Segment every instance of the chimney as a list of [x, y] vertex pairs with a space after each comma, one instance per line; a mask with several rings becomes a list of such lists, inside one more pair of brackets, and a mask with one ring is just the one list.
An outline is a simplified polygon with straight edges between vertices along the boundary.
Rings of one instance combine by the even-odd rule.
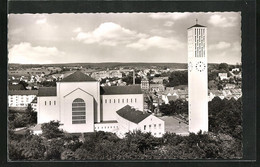
[[133, 85], [135, 85], [135, 70], [133, 70]]

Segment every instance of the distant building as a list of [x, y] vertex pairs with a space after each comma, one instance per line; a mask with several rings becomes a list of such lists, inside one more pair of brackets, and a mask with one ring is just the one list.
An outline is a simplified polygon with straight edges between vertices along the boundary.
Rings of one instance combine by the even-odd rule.
[[38, 107], [37, 102], [37, 97], [36, 97], [32, 100], [31, 104], [31, 108], [32, 106], [33, 111], [37, 112], [37, 105]]
[[163, 80], [168, 80], [168, 77], [154, 77], [152, 80], [153, 83], [162, 84], [163, 84]]
[[235, 84], [231, 84], [227, 83], [224, 88], [225, 89], [233, 89], [237, 86]]
[[116, 70], [114, 71], [103, 71], [93, 72], [91, 76], [93, 78], [97, 80], [105, 78], [114, 78], [114, 77], [118, 78], [122, 78], [122, 73], [120, 71]]
[[238, 72], [241, 70], [238, 68], [234, 68], [233, 67], [232, 72], [236, 72], [234, 71]]
[[150, 88], [149, 88], [151, 92], [160, 92], [165, 90], [165, 86], [162, 84], [150, 84]]
[[149, 89], [149, 83], [148, 79], [142, 79], [141, 82], [141, 89], [144, 91], [148, 91]]
[[213, 101], [211, 100], [215, 97], [218, 97], [223, 100], [225, 97], [222, 91], [218, 90], [209, 90], [208, 99], [208, 101]]
[[38, 94], [38, 90], [9, 90], [8, 93], [8, 106], [14, 108], [26, 108], [33, 100], [37, 95]]
[[218, 73], [218, 77], [219, 75], [220, 80], [225, 80], [223, 79], [227, 80], [228, 78], [227, 73]]
[[117, 113], [118, 129], [118, 136], [123, 137], [127, 132], [131, 132], [139, 130], [145, 133], [150, 132], [153, 136], [158, 137], [162, 137], [162, 136], [165, 132], [165, 127], [164, 121], [149, 113], [144, 112], [136, 109], [128, 105], [115, 112]]
[[30, 69], [26, 69], [12, 70], [8, 70], [8, 75], [11, 76], [28, 76], [35, 75], [39, 75], [43, 74], [46, 75], [50, 74], [50, 71], [48, 69], [42, 68], [28, 68]]

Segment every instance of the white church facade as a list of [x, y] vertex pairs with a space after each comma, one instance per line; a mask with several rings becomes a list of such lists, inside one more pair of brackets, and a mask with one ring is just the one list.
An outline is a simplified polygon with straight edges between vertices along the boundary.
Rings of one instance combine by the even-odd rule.
[[50, 87], [40, 88], [37, 97], [38, 106], [37, 110], [38, 124], [46, 123], [52, 121], [59, 121], [63, 130], [69, 133], [82, 133], [100, 131], [112, 132], [117, 133], [122, 125], [119, 125], [117, 118], [118, 118], [117, 111], [127, 106], [129, 106], [139, 111], [143, 111], [143, 96], [140, 85], [124, 86], [113, 86], [101, 87], [99, 82], [77, 70], [76, 72], [68, 76], [62, 80], [56, 83], [56, 87]]

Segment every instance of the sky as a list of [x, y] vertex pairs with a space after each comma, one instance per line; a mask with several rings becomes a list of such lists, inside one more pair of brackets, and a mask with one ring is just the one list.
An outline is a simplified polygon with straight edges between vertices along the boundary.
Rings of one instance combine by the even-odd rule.
[[208, 63], [223, 63], [234, 64], [241, 63], [241, 16], [239, 12], [220, 12], [204, 13], [199, 13], [98, 13], [72, 14], [10, 14], [8, 17], [8, 55], [9, 63], [32, 64], [79, 63], [118, 62], [138, 62], [179, 63], [187, 63], [187, 29], [195, 24], [197, 19], [199, 24], [207, 27], [208, 37]]

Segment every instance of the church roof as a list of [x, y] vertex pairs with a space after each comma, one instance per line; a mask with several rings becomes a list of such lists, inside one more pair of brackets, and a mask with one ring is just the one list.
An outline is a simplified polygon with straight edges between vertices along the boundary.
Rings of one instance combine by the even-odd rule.
[[40, 87], [38, 91], [38, 96], [57, 96], [56, 91], [56, 87]]
[[200, 24], [196, 24], [188, 28], [189, 29], [195, 27], [205, 27], [207, 26], [198, 25]]
[[102, 94], [100, 95], [110, 95], [125, 94], [142, 94], [141, 88], [140, 85], [132, 85], [130, 86], [109, 86], [101, 87], [100, 93]]
[[118, 115], [126, 119], [127, 120], [137, 124], [142, 121], [146, 118], [152, 114], [146, 113], [142, 113], [144, 112], [135, 109], [128, 105], [126, 105], [126, 106], [122, 108], [117, 111], [116, 111]]
[[83, 73], [79, 71], [77, 71], [75, 72], [61, 80], [60, 82], [83, 82], [96, 81], [96, 80]]
[[9, 90], [8, 93], [8, 95], [37, 95], [38, 94], [38, 90]]

